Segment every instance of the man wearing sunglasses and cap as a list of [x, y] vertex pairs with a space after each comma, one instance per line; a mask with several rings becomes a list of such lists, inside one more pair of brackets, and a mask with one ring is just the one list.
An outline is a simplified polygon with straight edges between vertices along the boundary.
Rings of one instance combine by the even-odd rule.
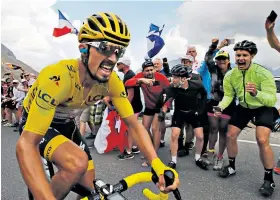
[[[112, 13], [104, 13], [100, 12], [92, 15], [87, 18], [82, 25], [78, 35], [79, 47], [81, 54], [81, 59], [74, 59], [62, 60], [57, 63], [47, 66], [41, 71], [32, 87], [30, 89], [23, 103], [24, 108], [21, 126], [21, 135], [16, 146], [16, 153], [22, 175], [28, 187], [32, 193], [35, 199], [45, 199], [52, 200], [65, 198], [73, 186], [78, 183], [88, 188], [94, 189], [93, 181], [95, 177], [94, 165], [88, 148], [77, 128], [74, 121], [76, 116], [80, 114], [86, 107], [94, 105], [94, 103], [106, 96], [110, 96], [113, 104], [120, 115], [126, 124], [138, 146], [148, 159], [159, 178], [159, 188], [168, 192], [177, 188], [179, 184], [178, 173], [174, 170], [164, 165], [159, 158], [158, 158], [148, 134], [144, 127], [138, 122], [133, 112], [132, 106], [127, 98], [124, 86], [113, 69], [118, 60], [125, 53], [125, 48], [129, 45], [130, 37], [130, 33], [125, 22], [116, 15]], [[51, 184], [46, 179], [40, 158], [40, 154], [57, 165], [59, 170], [52, 179]], [[165, 188], [165, 183], [163, 175], [164, 170], [172, 170], [176, 178], [172, 186]]]

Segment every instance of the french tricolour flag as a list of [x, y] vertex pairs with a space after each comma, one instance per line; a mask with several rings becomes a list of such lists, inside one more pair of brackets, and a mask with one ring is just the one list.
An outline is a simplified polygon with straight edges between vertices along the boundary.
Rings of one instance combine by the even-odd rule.
[[59, 37], [66, 34], [71, 33], [78, 35], [76, 34], [78, 34], [78, 30], [69, 22], [61, 12], [62, 11], [58, 10], [59, 14], [59, 23], [57, 28], [54, 28], [53, 35], [55, 37]]

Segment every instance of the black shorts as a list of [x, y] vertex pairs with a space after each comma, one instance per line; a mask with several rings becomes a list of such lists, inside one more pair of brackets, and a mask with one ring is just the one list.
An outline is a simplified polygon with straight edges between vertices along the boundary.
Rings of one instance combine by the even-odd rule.
[[[234, 114], [234, 111], [236, 107], [235, 98], [230, 105], [224, 110], [223, 111], [222, 113], [226, 115], [231, 116]], [[210, 102], [207, 103], [206, 107], [207, 113], [213, 113], [211, 114], [215, 113], [213, 111], [213, 106], [217, 106], [219, 103], [220, 102], [213, 99], [211, 99]]]
[[159, 113], [160, 111], [160, 109], [152, 109], [145, 107], [143, 114], [149, 116], [154, 116], [154, 115]]
[[255, 125], [258, 126], [262, 126], [272, 129], [273, 125], [273, 122], [277, 119], [277, 115], [276, 114], [277, 110], [275, 108], [271, 107], [262, 107], [255, 109], [251, 109], [245, 108], [240, 105], [238, 105], [235, 110], [234, 114], [231, 119], [230, 118], [229, 124], [237, 127], [242, 130], [242, 129], [246, 127], [249, 121], [253, 119], [254, 116], [255, 118]]
[[192, 125], [192, 127], [193, 129], [201, 127], [203, 127], [205, 122], [205, 117], [202, 115], [197, 115], [193, 112], [189, 113], [187, 113], [180, 111], [175, 111], [173, 116], [172, 118], [172, 122], [171, 127], [176, 127], [181, 129], [185, 123]]
[[[88, 147], [86, 143], [82, 137], [77, 126], [76, 125], [74, 120], [64, 124], [56, 124], [52, 123], [49, 128], [48, 130], [42, 139], [39, 145], [40, 155], [51, 162], [51, 158], [52, 154], [59, 145], [70, 140], [74, 142], [76, 144], [87, 154], [88, 158], [88, 170], [90, 170], [94, 169], [94, 164]], [[25, 110], [23, 110], [22, 120], [19, 127], [20, 135], [22, 132], [28, 116]]]
[[2, 103], [1, 106], [3, 108], [8, 108], [12, 110], [16, 109], [16, 104], [11, 103], [14, 101], [7, 101], [9, 102]]

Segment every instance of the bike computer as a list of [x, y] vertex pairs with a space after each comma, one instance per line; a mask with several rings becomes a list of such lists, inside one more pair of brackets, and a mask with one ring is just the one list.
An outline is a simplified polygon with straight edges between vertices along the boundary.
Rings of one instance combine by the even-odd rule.
[[125, 197], [118, 193], [115, 193], [111, 194], [108, 196], [107, 197], [108, 200], [127, 200]]

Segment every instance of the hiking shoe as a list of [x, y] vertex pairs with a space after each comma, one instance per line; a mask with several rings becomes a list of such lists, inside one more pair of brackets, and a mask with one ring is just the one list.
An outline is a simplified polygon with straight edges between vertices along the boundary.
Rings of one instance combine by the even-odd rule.
[[134, 158], [134, 156], [132, 152], [131, 152], [129, 155], [125, 149], [124, 153], [118, 156], [117, 157], [118, 160], [125, 160]]
[[219, 172], [219, 176], [223, 178], [227, 178], [228, 176], [235, 175], [236, 174], [236, 170], [233, 169], [233, 168], [228, 165], [226, 166]]
[[259, 190], [260, 194], [266, 197], [268, 197], [272, 195], [274, 191], [275, 185], [275, 183], [267, 180], [266, 179]]
[[169, 167], [173, 169], [176, 169], [176, 163], [172, 161], [171, 160], [168, 164]]

